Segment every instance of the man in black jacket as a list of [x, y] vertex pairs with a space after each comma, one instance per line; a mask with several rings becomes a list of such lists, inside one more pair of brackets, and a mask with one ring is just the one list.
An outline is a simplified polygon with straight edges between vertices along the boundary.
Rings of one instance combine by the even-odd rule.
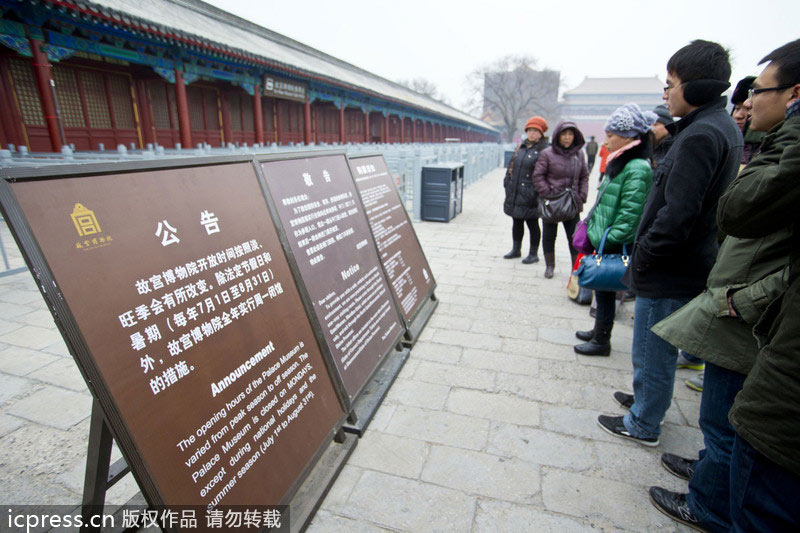
[[600, 415], [598, 421], [601, 428], [613, 435], [633, 440], [647, 446], [659, 445], [660, 424], [671, 403], [678, 352], [676, 348], [651, 332], [652, 326], [685, 304], [703, 290], [719, 247], [715, 215], [719, 197], [736, 175], [742, 155], [743, 137], [725, 108], [726, 99], [720, 95], [728, 87], [731, 70], [728, 52], [717, 43], [695, 40], [675, 53], [667, 63], [667, 85], [664, 90], [664, 98], [671, 115], [682, 119], [668, 127], [675, 141], [655, 171], [652, 186], [638, 230], [630, 267], [623, 280], [636, 294], [632, 353], [634, 398], [619, 391], [613, 395], [617, 401], [631, 408], [625, 417]]

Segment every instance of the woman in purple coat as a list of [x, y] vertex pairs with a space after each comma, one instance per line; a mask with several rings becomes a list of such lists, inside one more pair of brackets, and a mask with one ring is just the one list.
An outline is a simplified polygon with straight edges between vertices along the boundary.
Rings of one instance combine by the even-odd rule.
[[[577, 204], [577, 214], [571, 219], [562, 222], [565, 230], [573, 264], [577, 255], [572, 243], [573, 234], [588, 193], [588, 167], [581, 151], [585, 143], [584, 137], [574, 122], [561, 122], [556, 127], [553, 134], [554, 143], [540, 154], [533, 175], [533, 184], [541, 198], [550, 198], [556, 196], [568, 188], [572, 190], [574, 199]], [[542, 248], [546, 266], [544, 277], [553, 278], [555, 262], [555, 242], [558, 224], [542, 219]]]

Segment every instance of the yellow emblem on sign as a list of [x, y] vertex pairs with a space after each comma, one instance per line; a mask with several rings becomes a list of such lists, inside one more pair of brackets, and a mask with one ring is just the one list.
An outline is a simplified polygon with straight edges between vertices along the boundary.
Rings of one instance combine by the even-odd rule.
[[72, 212], [71, 217], [78, 233], [81, 236], [85, 236], [100, 233], [101, 229], [97, 220], [93, 212], [85, 207], [81, 203], [76, 203]]

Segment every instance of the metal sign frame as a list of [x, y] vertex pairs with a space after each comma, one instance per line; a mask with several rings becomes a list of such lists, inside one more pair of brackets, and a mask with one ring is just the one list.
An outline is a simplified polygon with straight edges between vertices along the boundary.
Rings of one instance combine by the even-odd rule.
[[[168, 506], [144, 460], [127, 426], [70, 307], [58, 286], [54, 275], [10, 184], [17, 182], [49, 180], [63, 178], [75, 178], [151, 171], [226, 165], [238, 163], [253, 163], [253, 155], [228, 156], [88, 164], [52, 165], [0, 169], [0, 209], [6, 220], [54, 320], [92, 395], [102, 408], [103, 416], [148, 504], [152, 506]], [[337, 374], [326, 359], [324, 346], [319, 345], [319, 349], [342, 412], [334, 421], [319, 447], [312, 455], [289, 487], [281, 501], [269, 504], [286, 505], [293, 501], [303, 483], [313, 474], [313, 470], [334, 441], [343, 442], [345, 438], [341, 431], [347, 417], [346, 405], [337, 388]], [[354, 441], [346, 444], [347, 449], [336, 468], [337, 474], [355, 445]], [[309, 520], [319, 503], [306, 505], [312, 514], [305, 517], [292, 517], [293, 525], [297, 519]], [[259, 173], [253, 172], [259, 186], [264, 192], [264, 184]], [[327, 492], [329, 486], [323, 488], [320, 498]], [[265, 197], [265, 209], [271, 210]], [[276, 226], [276, 233], [280, 236], [281, 232]], [[328, 476], [330, 483], [336, 477]], [[302, 310], [308, 314], [304, 304]], [[281, 239], [281, 247], [286, 249]], [[298, 285], [298, 293], [303, 292]]]
[[[253, 162], [263, 183], [270, 213], [283, 245], [299, 291], [324, 355], [333, 364], [334, 356], [325, 338], [323, 328], [316, 314], [311, 296], [301, 275], [297, 259], [292, 251], [285, 227], [280, 218], [274, 197], [261, 168], [261, 164], [275, 161], [304, 159], [333, 156], [341, 156], [352, 181], [352, 175], [345, 150], [336, 149], [332, 150], [301, 152], [287, 154], [257, 154]], [[407, 334], [406, 326], [392, 294], [391, 298], [392, 308], [397, 315], [401, 329], [393, 339], [388, 353], [381, 354], [381, 358], [354, 394], [352, 399], [348, 398], [342, 377], [336, 367], [334, 371], [350, 416], [348, 420], [351, 424], [360, 423], [357, 433], [361, 434], [385, 395], [385, 389], [378, 400], [366, 414], [357, 404], [366, 394], [370, 385], [394, 351], [403, 354], [403, 363], [409, 354], [401, 349], [402, 338]], [[381, 274], [389, 286], [382, 263], [377, 255], [377, 247], [356, 188], [357, 201], [367, 229]], [[357, 413], [369, 419], [359, 421]]]
[[[421, 302], [406, 323], [402, 313], [399, 314], [404, 321], [408, 334], [406, 341], [407, 345], [415, 343], [421, 331], [427, 323], [434, 310], [438, 305], [438, 299], [435, 295], [435, 290], [437, 287], [436, 279], [431, 268], [430, 268], [430, 273], [432, 282], [426, 294], [421, 298]], [[412, 221], [395, 186], [393, 191], [397, 198], [398, 203], [403, 207], [403, 212], [407, 219], [416, 243], [429, 268], [430, 266], [415, 229]], [[370, 152], [359, 154], [348, 157], [348, 161], [357, 161], [355, 160], [375, 157], [380, 157], [388, 170], [389, 168], [382, 153], [378, 152]], [[393, 292], [392, 294], [399, 309], [400, 304]], [[380, 259], [380, 254], [375, 244], [379, 259]], [[353, 178], [355, 184], [355, 175]]]

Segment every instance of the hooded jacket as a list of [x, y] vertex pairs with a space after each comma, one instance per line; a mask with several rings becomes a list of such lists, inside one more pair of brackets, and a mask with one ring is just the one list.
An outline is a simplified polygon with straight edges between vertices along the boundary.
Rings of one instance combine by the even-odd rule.
[[[579, 213], [588, 196], [588, 168], [585, 160], [580, 152], [585, 143], [584, 136], [573, 122], [561, 122], [556, 127], [553, 133], [551, 146], [542, 151], [533, 174], [533, 184], [540, 196], [550, 198], [558, 195], [568, 188], [572, 189], [576, 200], [580, 203], [577, 208]], [[571, 146], [565, 150], [558, 142], [559, 136], [568, 127], [574, 131], [575, 137]]]
[[725, 98], [721, 97], [696, 109], [667, 128], [675, 139], [667, 154], [655, 170], [652, 188], [645, 207], [637, 234], [630, 266], [622, 281], [639, 296], [651, 298], [692, 298], [703, 290], [719, 249], [716, 219], [716, 211], [719, 198], [736, 175], [742, 155], [743, 138], [739, 129], [725, 109]]

